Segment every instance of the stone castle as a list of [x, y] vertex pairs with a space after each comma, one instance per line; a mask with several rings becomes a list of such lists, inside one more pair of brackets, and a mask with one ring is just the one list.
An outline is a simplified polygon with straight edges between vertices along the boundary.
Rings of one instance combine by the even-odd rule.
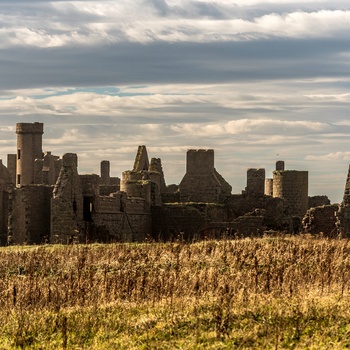
[[187, 151], [186, 172], [179, 185], [166, 185], [160, 158], [149, 158], [145, 146], [139, 146], [132, 170], [123, 171], [121, 179], [110, 176], [110, 165], [108, 160], [101, 161], [100, 175], [94, 174], [82, 175], [78, 173], [78, 156], [69, 152], [61, 157], [42, 151], [43, 123], [16, 123], [17, 153], [7, 155], [7, 166], [0, 163], [0, 245], [25, 244], [88, 242], [123, 242], [153, 240], [167, 241], [181, 238], [187, 240], [233, 236], [238, 237], [262, 234], [273, 231], [296, 233], [302, 232], [315, 234], [322, 233], [334, 237], [350, 237], [350, 167], [345, 189], [344, 198], [342, 204], [331, 204], [326, 196], [308, 197], [308, 171], [285, 170], [284, 161], [278, 161], [272, 178], [265, 178], [265, 169], [247, 169], [247, 187], [239, 194], [232, 194], [230, 186], [214, 167], [214, 150], [192, 149]]

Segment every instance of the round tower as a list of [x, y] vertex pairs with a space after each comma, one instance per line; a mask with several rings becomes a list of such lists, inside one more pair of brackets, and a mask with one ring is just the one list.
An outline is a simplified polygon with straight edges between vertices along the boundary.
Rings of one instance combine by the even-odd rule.
[[36, 122], [34, 123], [16, 123], [17, 145], [17, 159], [16, 182], [16, 186], [28, 185], [34, 183], [34, 163], [35, 159], [42, 159], [42, 143], [43, 127], [43, 123]]
[[308, 171], [284, 170], [277, 170], [273, 172], [273, 197], [277, 197], [282, 198], [286, 200], [289, 206], [291, 215], [296, 216], [302, 218], [305, 214], [308, 208]]

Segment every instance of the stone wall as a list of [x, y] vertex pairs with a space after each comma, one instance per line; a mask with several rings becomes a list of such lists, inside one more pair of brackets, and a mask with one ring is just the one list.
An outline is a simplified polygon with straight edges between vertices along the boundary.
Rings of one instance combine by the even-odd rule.
[[248, 193], [253, 193], [259, 195], [264, 195], [265, 191], [265, 169], [259, 168], [260, 169], [253, 168], [251, 168], [247, 170], [247, 185], [245, 191]]
[[100, 185], [99, 188], [99, 195], [104, 196], [108, 196], [113, 193], [120, 191], [120, 186], [118, 185]]
[[128, 197], [136, 197], [143, 198], [151, 205], [151, 184], [148, 178], [147, 173], [130, 171], [124, 171], [122, 174], [122, 179], [120, 189], [127, 194]]
[[142, 198], [127, 198], [126, 193], [120, 192], [107, 197], [100, 196], [96, 198], [94, 211], [93, 214], [93, 222], [96, 232], [96, 237], [103, 241], [131, 242], [134, 241], [144, 241], [147, 236], [151, 234], [151, 215], [147, 203]]
[[11, 209], [9, 220], [9, 244], [41, 244], [49, 241], [50, 233], [50, 205], [52, 193], [52, 186], [40, 185], [27, 185], [13, 190], [11, 197]]
[[229, 215], [228, 220], [233, 221], [237, 218], [243, 216], [247, 213], [252, 212], [256, 209], [264, 209], [264, 224], [269, 230], [284, 231], [291, 232], [292, 228], [291, 215], [290, 216], [288, 205], [286, 201], [280, 198], [275, 198], [268, 196], [260, 196], [238, 195], [231, 195], [225, 202], [225, 204], [228, 208]]
[[96, 197], [99, 193], [99, 188], [100, 178], [98, 175], [94, 174], [86, 174], [84, 175], [79, 175], [82, 191], [83, 196], [92, 197]]
[[13, 178], [7, 168], [2, 164], [2, 160], [0, 160], [0, 245], [5, 245], [7, 241], [8, 224], [8, 220], [10, 208], [10, 200], [14, 186], [13, 181], [12, 183]]
[[234, 235], [238, 237], [255, 237], [262, 236], [266, 230], [266, 226], [264, 224], [265, 220], [265, 216], [263, 210], [257, 210], [246, 214], [237, 218], [232, 222], [230, 226], [232, 229], [230, 235]]
[[7, 168], [10, 175], [11, 181], [11, 182], [14, 186], [16, 183], [16, 172], [17, 155], [15, 154], [8, 154], [7, 157]]
[[200, 210], [190, 205], [175, 204], [173, 205], [165, 205], [162, 207], [158, 207], [152, 208], [152, 237], [156, 240], [167, 241], [171, 241], [179, 239], [191, 240], [192, 239], [198, 239], [201, 234], [201, 232], [205, 227], [206, 221]]
[[330, 205], [331, 203], [329, 199], [326, 195], [319, 195], [315, 196], [310, 196], [308, 199], [308, 208], [318, 207], [321, 206]]
[[83, 203], [84, 205], [81, 180], [77, 171], [77, 155], [69, 153], [63, 156], [63, 165], [56, 184], [54, 187], [53, 196], [51, 206], [51, 243], [61, 243], [66, 244], [75, 241], [85, 242], [83, 219]]
[[318, 234], [322, 233], [328, 237], [336, 237], [338, 233], [336, 224], [337, 220], [337, 215], [339, 208], [339, 204], [335, 204], [331, 205], [327, 205], [316, 207], [310, 208], [307, 212], [302, 221], [302, 229], [303, 233]]
[[339, 210], [337, 214], [338, 218], [337, 225], [338, 233], [339, 237], [346, 238], [350, 238], [350, 166], [349, 164], [348, 172], [345, 185], [344, 194], [342, 202], [339, 207]]
[[93, 220], [96, 231], [97, 240], [105, 241], [110, 242], [116, 242], [129, 241], [131, 234], [130, 229], [127, 225], [123, 220], [123, 209], [122, 200], [125, 201], [126, 197], [122, 199], [122, 194], [115, 194], [115, 196], [100, 196], [96, 199], [94, 211], [93, 216]]

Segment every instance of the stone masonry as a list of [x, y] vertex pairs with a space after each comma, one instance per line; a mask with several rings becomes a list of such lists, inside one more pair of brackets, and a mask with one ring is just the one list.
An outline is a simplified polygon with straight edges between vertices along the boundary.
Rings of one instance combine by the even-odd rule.
[[186, 155], [186, 172], [180, 184], [166, 185], [161, 158], [149, 158], [146, 146], [139, 145], [132, 169], [122, 172], [122, 178], [112, 177], [109, 160], [103, 160], [100, 165], [100, 174], [78, 174], [78, 154], [68, 153], [61, 157], [42, 151], [42, 137], [44, 130], [42, 123], [18, 123], [16, 127], [17, 141], [17, 152], [7, 156], [7, 167], [0, 162], [0, 245], [18, 244], [114, 242], [154, 240], [188, 240], [209, 238], [255, 236], [271, 231], [300, 232], [350, 238], [350, 168], [346, 183], [343, 202], [339, 205], [330, 203], [327, 197], [323, 195], [308, 197], [308, 171], [286, 170], [284, 161], [277, 161], [273, 177], [265, 180], [265, 168], [248, 168], [247, 173], [247, 185], [241, 194], [231, 194], [232, 187], [215, 168], [213, 149], [189, 149]]

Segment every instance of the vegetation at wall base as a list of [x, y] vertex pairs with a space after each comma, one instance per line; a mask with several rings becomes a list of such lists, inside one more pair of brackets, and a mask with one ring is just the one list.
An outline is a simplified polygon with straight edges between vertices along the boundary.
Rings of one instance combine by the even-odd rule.
[[293, 349], [341, 349], [350, 348], [350, 240], [332, 240], [323, 238], [278, 236], [272, 237], [199, 242], [190, 244], [180, 242], [164, 243], [91, 245], [6, 247], [0, 249], [0, 349]]

